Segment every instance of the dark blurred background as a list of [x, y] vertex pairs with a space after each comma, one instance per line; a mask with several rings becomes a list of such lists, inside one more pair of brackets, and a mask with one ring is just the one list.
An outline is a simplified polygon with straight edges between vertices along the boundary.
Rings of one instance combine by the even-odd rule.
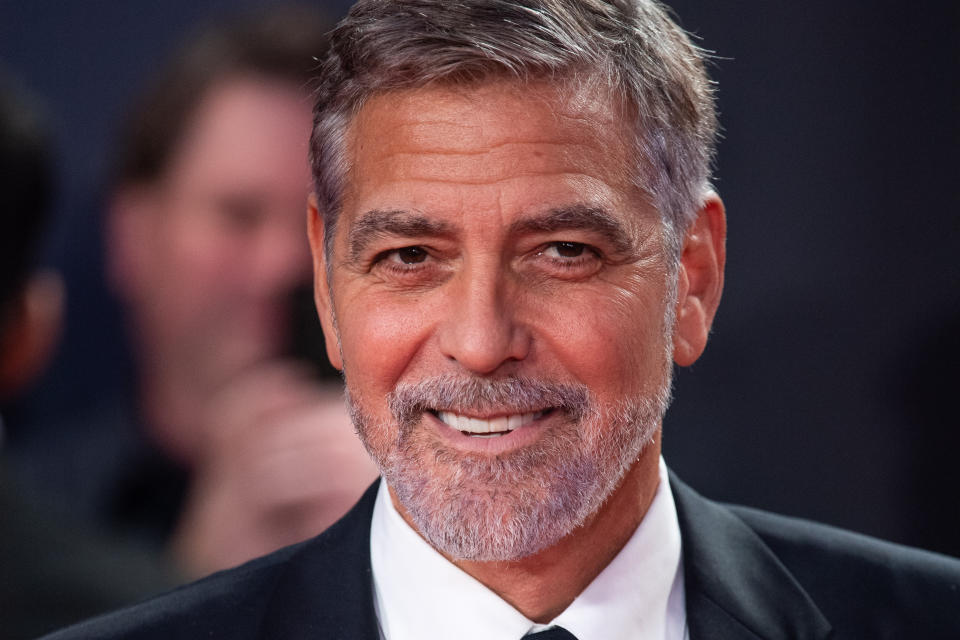
[[[665, 457], [681, 477], [708, 496], [816, 519], [897, 541], [960, 555], [960, 432], [955, 414], [960, 324], [960, 222], [960, 3], [953, 1], [905, 3], [891, 0], [710, 2], [705, 0], [676, 0], [671, 3], [684, 26], [718, 56], [711, 74], [718, 82], [724, 138], [720, 145], [717, 186], [729, 209], [728, 282], [712, 340], [700, 363], [677, 374], [675, 402], [666, 419]], [[58, 436], [43, 427], [94, 402], [130, 375], [116, 305], [103, 286], [99, 219], [107, 163], [119, 116], [168, 52], [196, 25], [241, 8], [266, 4], [249, 0], [169, 0], [162, 2], [0, 2], [0, 60], [46, 103], [56, 138], [59, 186], [56, 227], [45, 260], [63, 270], [69, 287], [68, 325], [56, 364], [24, 406], [6, 410], [10, 425], [6, 446], [15, 451], [22, 443]], [[332, 15], [344, 12], [348, 1], [324, 3]]]

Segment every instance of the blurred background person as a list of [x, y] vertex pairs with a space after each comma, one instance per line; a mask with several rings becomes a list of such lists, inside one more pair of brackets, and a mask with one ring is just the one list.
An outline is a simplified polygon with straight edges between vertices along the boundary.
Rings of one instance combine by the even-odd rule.
[[[0, 637], [6, 640], [32, 638], [60, 626], [138, 600], [173, 584], [173, 576], [146, 556], [51, 513], [31, 501], [8, 473], [0, 438]], [[35, 256], [48, 219], [52, 190], [52, 172], [48, 137], [33, 104], [16, 89], [12, 80], [0, 69], [0, 400], [8, 401], [26, 390], [48, 363], [60, 332], [64, 295], [61, 277], [53, 271], [35, 269]], [[3, 423], [0, 415], [0, 437]]]
[[134, 108], [121, 133], [104, 226], [107, 278], [122, 305], [135, 368], [128, 387], [115, 393], [107, 389], [88, 410], [58, 425], [57, 436], [21, 455], [23, 474], [69, 510], [149, 547], [171, 550], [180, 569], [191, 577], [229, 566], [319, 532], [342, 515], [377, 474], [354, 436], [343, 406], [339, 378], [321, 384], [309, 353], [323, 348], [316, 319], [298, 299], [309, 296], [310, 263], [305, 234], [305, 200], [310, 188], [306, 154], [311, 118], [309, 79], [331, 23], [308, 9], [276, 8], [207, 29], [177, 53]]
[[59, 275], [51, 270], [33, 272], [42, 234], [47, 223], [52, 196], [52, 173], [48, 137], [33, 106], [4, 70], [0, 67], [0, 214], [3, 225], [0, 240], [0, 347], [3, 358], [0, 368], [0, 398], [10, 398], [24, 390], [47, 365], [60, 333], [63, 309], [63, 283]]

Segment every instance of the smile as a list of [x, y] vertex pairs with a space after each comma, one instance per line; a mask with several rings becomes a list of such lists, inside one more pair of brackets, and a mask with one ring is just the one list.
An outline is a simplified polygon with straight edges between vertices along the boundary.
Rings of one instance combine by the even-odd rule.
[[514, 430], [531, 423], [546, 415], [551, 410], [546, 410], [521, 414], [505, 415], [489, 419], [481, 419], [445, 411], [438, 411], [434, 414], [446, 425], [466, 435], [473, 437], [486, 438], [497, 437], [509, 434]]

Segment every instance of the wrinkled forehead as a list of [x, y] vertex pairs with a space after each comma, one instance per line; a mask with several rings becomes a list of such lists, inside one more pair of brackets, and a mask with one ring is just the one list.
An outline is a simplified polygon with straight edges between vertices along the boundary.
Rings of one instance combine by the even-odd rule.
[[616, 103], [591, 93], [560, 90], [552, 85], [527, 86], [506, 83], [469, 87], [439, 87], [382, 94], [369, 102], [354, 121], [348, 146], [352, 164], [344, 194], [337, 235], [347, 244], [338, 245], [348, 251], [357, 226], [387, 228], [399, 235], [457, 234], [466, 229], [482, 228], [485, 239], [507, 238], [525, 222], [542, 230], [553, 227], [609, 230], [616, 226], [626, 245], [659, 216], [634, 185], [629, 167], [631, 152], [629, 129]]
[[[456, 125], [458, 137], [471, 131], [471, 138], [483, 143], [509, 127], [512, 134], [520, 127], [527, 126], [520, 133], [535, 138], [536, 128], [548, 124], [568, 127], [570, 131], [580, 130], [585, 136], [596, 135], [599, 131], [613, 128], [626, 131], [629, 123], [626, 112], [612, 90], [593, 82], [584, 84], [567, 81], [560, 83], [538, 80], [522, 81], [496, 78], [484, 82], [431, 84], [426, 86], [378, 93], [368, 99], [352, 121], [347, 134], [355, 139], [357, 129], [370, 126], [377, 116], [389, 111], [413, 120], [422, 114], [434, 114], [443, 110], [449, 118], [445, 121], [420, 119], [434, 129], [421, 129], [422, 135], [433, 134], [435, 141], [451, 134], [451, 129], [442, 125]], [[528, 113], [552, 116], [553, 122], [523, 117]], [[498, 106], [511, 106], [510, 111], [484, 109], [495, 100]]]
[[[513, 127], [525, 125], [540, 126], [548, 123], [541, 121], [534, 122], [522, 117], [525, 113], [532, 112], [542, 115], [551, 114], [556, 125], [563, 125], [565, 120], [575, 120], [574, 124], [588, 136], [599, 129], [626, 128], [627, 118], [613, 92], [594, 82], [583, 84], [567, 81], [558, 83], [541, 80], [528, 80], [524, 81], [495, 78], [484, 82], [431, 84], [421, 87], [383, 92], [370, 96], [351, 124], [350, 133], [355, 132], [357, 128], [370, 125], [370, 115], [384, 109], [401, 110], [406, 117], [415, 116], [422, 111], [435, 112], [443, 109], [449, 114], [451, 123], [470, 128], [478, 134], [495, 133], [506, 125]], [[483, 109], [494, 99], [499, 106], [510, 104], [515, 110], [494, 112]], [[436, 134], [442, 135], [446, 132], [441, 128]]]
[[467, 183], [491, 181], [532, 172], [581, 168], [628, 189], [632, 183], [633, 133], [627, 111], [609, 91], [592, 84], [533, 82], [499, 80], [482, 83], [438, 85], [380, 93], [368, 100], [350, 124], [345, 147], [348, 170], [344, 202], [368, 176], [363, 171], [389, 164], [401, 171], [416, 158], [420, 168], [450, 171], [449, 178]]

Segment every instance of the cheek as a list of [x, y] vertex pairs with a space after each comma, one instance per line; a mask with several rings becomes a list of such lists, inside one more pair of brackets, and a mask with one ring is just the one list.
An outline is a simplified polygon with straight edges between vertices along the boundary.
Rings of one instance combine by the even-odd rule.
[[335, 293], [335, 307], [347, 380], [353, 391], [362, 395], [373, 393], [378, 395], [366, 401], [377, 401], [391, 391], [416, 358], [422, 344], [429, 332], [430, 307], [416, 300], [400, 300], [354, 293], [347, 293], [341, 297]]
[[185, 286], [196, 285], [198, 280], [204, 282], [228, 272], [235, 252], [231, 238], [207, 220], [208, 216], [202, 211], [193, 210], [174, 213], [175, 219], [167, 230], [166, 246], [170, 248], [167, 255], [168, 267], [181, 274], [191, 274], [193, 278], [183, 281]]
[[177, 282], [179, 287], [202, 307], [215, 303], [241, 302], [257, 280], [258, 258], [255, 234], [239, 234], [227, 232], [199, 216], [186, 219], [173, 231], [174, 235], [169, 239], [168, 272], [171, 282]]
[[544, 349], [554, 357], [565, 371], [600, 395], [622, 395], [647, 389], [660, 378], [664, 357], [662, 290], [658, 288], [640, 293], [622, 289], [605, 289], [600, 292], [581, 292], [575, 295], [567, 295], [555, 304], [549, 304], [550, 312], [538, 314], [537, 334]]
[[175, 332], [195, 328], [198, 324], [208, 322], [215, 309], [221, 307], [225, 293], [231, 289], [231, 284], [224, 272], [229, 270], [218, 239], [210, 236], [205, 227], [191, 222], [175, 212], [161, 212], [169, 218], [155, 229], [138, 295], [154, 318], [154, 322]]

